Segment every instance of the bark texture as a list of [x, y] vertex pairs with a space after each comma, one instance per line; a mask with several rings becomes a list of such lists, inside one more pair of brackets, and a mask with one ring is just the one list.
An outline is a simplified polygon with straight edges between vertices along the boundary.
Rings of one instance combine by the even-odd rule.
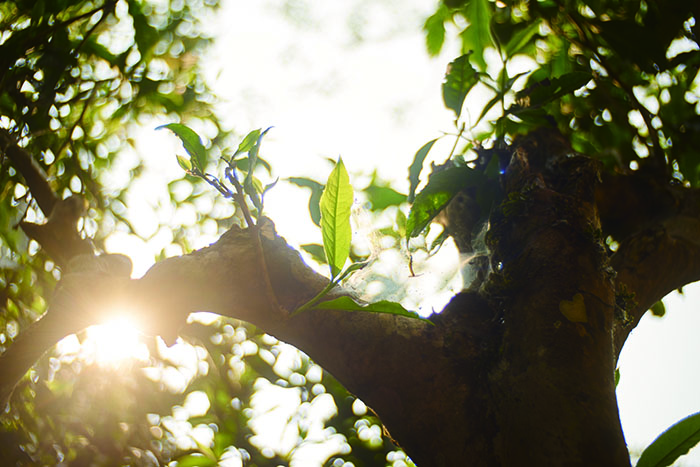
[[[632, 173], [601, 178], [597, 162], [572, 152], [560, 136], [544, 130], [514, 143], [511, 160], [501, 181], [505, 200], [492, 215], [487, 241], [490, 251], [491, 272], [482, 284], [456, 295], [442, 312], [431, 317], [432, 324], [391, 315], [313, 310], [291, 317], [289, 313], [315, 295], [327, 281], [311, 270], [274, 230], [272, 222], [264, 219], [253, 229], [233, 228], [212, 245], [185, 256], [167, 259], [155, 265], [142, 279], [130, 280], [118, 266], [65, 274], [46, 315], [0, 358], [0, 395], [7, 395], [37, 357], [63, 335], [102, 319], [94, 311], [113, 301], [127, 300], [146, 329], [171, 341], [191, 311], [210, 311], [248, 321], [307, 353], [377, 412], [393, 438], [419, 466], [573, 465], [627, 466], [629, 459], [619, 421], [614, 384], [615, 361], [625, 338], [647, 308], [673, 289], [700, 277], [699, 206], [697, 192]], [[659, 203], [646, 212], [629, 214], [638, 192], [653, 186], [661, 193]], [[612, 255], [603, 242], [610, 235], [620, 243]]]

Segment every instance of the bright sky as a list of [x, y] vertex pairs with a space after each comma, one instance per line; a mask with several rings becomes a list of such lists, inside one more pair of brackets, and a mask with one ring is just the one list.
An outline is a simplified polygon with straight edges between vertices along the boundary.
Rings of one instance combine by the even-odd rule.
[[[278, 177], [307, 176], [323, 181], [332, 167], [324, 159], [342, 156], [350, 173], [369, 175], [376, 167], [381, 177], [394, 181], [398, 191], [407, 191], [407, 169], [417, 149], [444, 131], [452, 131], [452, 115], [442, 105], [440, 86], [447, 63], [458, 55], [456, 40], [440, 57], [430, 59], [425, 50], [421, 24], [434, 7], [434, 1], [404, 0], [325, 2], [320, 0], [246, 1], [225, 1], [216, 26], [217, 42], [211, 53], [207, 72], [224, 103], [219, 114], [242, 135], [255, 128], [275, 126], [263, 143], [262, 155], [271, 162]], [[688, 286], [684, 297], [673, 295], [666, 300], [667, 316], [663, 319], [646, 316], [630, 338], [620, 359], [621, 379], [618, 390], [621, 417], [628, 444], [637, 454], [671, 423], [700, 410], [697, 371], [700, 366], [700, 340], [695, 337], [700, 325], [700, 289]], [[117, 234], [107, 248], [132, 255], [138, 276], [150, 266], [150, 259], [159, 246], [169, 242], [169, 233], [156, 231], [156, 219], [173, 217], [165, 194], [152, 192], [155, 183], [135, 184], [134, 202], [129, 204], [130, 217], [137, 219], [144, 231], [153, 230], [155, 237], [146, 244], [125, 234]], [[266, 198], [267, 213], [276, 222], [278, 230], [294, 244], [319, 242], [320, 234], [307, 215], [308, 191], [290, 189], [281, 182]], [[147, 171], [171, 180], [181, 176], [173, 154], [182, 152], [170, 135], [145, 128], [141, 136], [150, 143], [140, 147], [148, 152]], [[420, 285], [409, 285], [409, 292], [424, 303], [423, 311], [441, 308], [452, 292], [432, 298], [432, 290], [444, 284], [444, 276], [422, 277]], [[443, 269], [454, 270], [457, 259], [450, 254], [439, 258]], [[692, 458], [676, 465], [700, 465], [700, 451]], [[200, 239], [196, 248], [216, 240], [213, 233]], [[432, 154], [443, 161], [447, 153], [436, 146]], [[184, 223], [192, 221], [186, 212], [177, 214]], [[159, 205], [156, 218], [147, 205]], [[363, 178], [355, 174], [353, 183], [361, 183]]]

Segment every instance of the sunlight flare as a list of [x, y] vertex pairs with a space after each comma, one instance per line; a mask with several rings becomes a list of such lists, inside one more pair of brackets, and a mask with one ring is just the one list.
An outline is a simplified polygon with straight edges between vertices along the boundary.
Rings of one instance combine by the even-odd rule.
[[141, 335], [138, 326], [134, 320], [127, 316], [121, 315], [102, 324], [89, 327], [86, 332], [86, 338], [82, 345], [82, 350], [93, 358], [98, 363], [106, 365], [115, 365], [127, 360], [146, 360], [149, 355], [147, 347], [141, 339]]

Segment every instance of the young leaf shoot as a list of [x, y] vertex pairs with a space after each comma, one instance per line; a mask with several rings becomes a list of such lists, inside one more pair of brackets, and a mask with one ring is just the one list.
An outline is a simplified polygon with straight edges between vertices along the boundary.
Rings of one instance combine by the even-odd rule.
[[353, 200], [353, 190], [350, 184], [348, 173], [340, 157], [329, 177], [320, 200], [321, 216], [321, 226], [324, 248], [331, 271], [331, 276], [333, 280], [339, 275], [349, 256], [351, 239], [350, 213]]

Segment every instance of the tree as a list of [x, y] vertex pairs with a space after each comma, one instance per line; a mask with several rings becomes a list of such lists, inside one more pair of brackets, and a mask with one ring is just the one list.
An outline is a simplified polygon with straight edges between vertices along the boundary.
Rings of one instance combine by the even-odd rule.
[[[190, 9], [147, 15], [139, 1], [92, 4], [38, 5], [30, 12], [22, 2], [3, 4], [4, 37], [2, 57], [9, 63], [0, 82], [3, 118], [4, 190], [3, 248], [11, 252], [12, 266], [4, 269], [6, 327], [22, 328], [0, 359], [2, 394], [6, 397], [29, 368], [56, 340], [102, 319], [101, 305], [125, 300], [138, 308], [143, 329], [172, 341], [192, 311], [205, 310], [247, 322], [302, 350], [375, 411], [393, 438], [418, 465], [557, 465], [630, 465], [619, 420], [615, 392], [615, 363], [626, 338], [644, 313], [669, 292], [700, 278], [698, 229], [697, 82], [700, 53], [696, 37], [698, 6], [685, 2], [535, 2], [445, 1], [425, 23], [428, 50], [435, 53], [443, 46], [446, 22], [460, 25], [464, 54], [451, 62], [442, 88], [445, 105], [455, 113], [456, 141], [444, 164], [434, 166], [421, 186], [422, 165], [434, 142], [420, 148], [410, 169], [412, 207], [407, 219], [398, 213], [395, 230], [387, 233], [408, 241], [442, 225], [444, 234], [428, 234], [437, 248], [449, 235], [467, 260], [465, 288], [440, 312], [423, 321], [388, 303], [357, 313], [350, 292], [337, 286], [317, 300], [329, 281], [309, 268], [275, 231], [273, 222], [263, 216], [263, 187], [255, 179], [264, 132], [253, 131], [237, 145], [205, 114], [217, 130], [205, 145], [187, 125], [168, 126], [181, 137], [190, 156], [179, 159], [191, 183], [213, 185], [224, 199], [234, 199], [238, 220], [211, 247], [160, 261], [140, 280], [129, 279], [130, 264], [115, 256], [92, 256], [92, 246], [75, 230], [83, 205], [72, 196], [59, 201], [56, 193], [87, 193], [94, 211], [119, 212], [99, 190], [97, 173], [108, 135], [121, 134], [124, 116], [163, 112], [192, 115], [205, 110], [205, 86], [179, 79], [198, 77], [179, 68], [190, 62], [178, 51], [195, 47], [202, 39], [168, 50], [159, 38], [170, 32], [174, 45], [192, 14]], [[327, 210], [321, 218], [327, 258], [334, 280], [343, 275], [347, 253], [338, 247], [343, 228]], [[132, 17], [133, 38], [127, 50], [109, 49], [106, 24]], [[229, 378], [212, 376], [201, 380], [215, 395], [224, 390], [216, 421], [237, 420], [230, 408]], [[465, 100], [481, 86], [493, 95], [470, 129], [462, 114]], [[13, 228], [27, 207], [39, 219], [37, 206], [49, 221], [40, 227], [25, 218], [19, 226], [43, 248], [30, 254], [23, 236]], [[46, 291], [54, 279], [46, 254], [58, 265], [60, 281], [51, 299]], [[124, 99], [111, 119], [98, 119], [110, 99]], [[21, 418], [13, 401], [15, 420], [40, 422], [31, 403]], [[232, 440], [217, 438], [209, 455], [219, 458]], [[330, 178], [321, 207], [343, 190]], [[528, 74], [512, 70], [516, 58], [530, 57]], [[31, 401], [31, 380], [14, 391]], [[104, 77], [98, 62], [110, 64], [117, 77]], [[319, 302], [328, 298], [344, 300], [340, 310]], [[688, 445], [670, 443], [671, 461]], [[214, 367], [223, 352], [208, 344]], [[321, 184], [297, 180], [320, 193]], [[105, 232], [93, 229], [97, 246]], [[195, 325], [189, 334], [209, 335]], [[19, 218], [8, 218], [24, 202]], [[48, 303], [48, 313], [31, 325]], [[54, 174], [53, 186], [41, 170]], [[412, 251], [426, 244], [412, 241]]]

